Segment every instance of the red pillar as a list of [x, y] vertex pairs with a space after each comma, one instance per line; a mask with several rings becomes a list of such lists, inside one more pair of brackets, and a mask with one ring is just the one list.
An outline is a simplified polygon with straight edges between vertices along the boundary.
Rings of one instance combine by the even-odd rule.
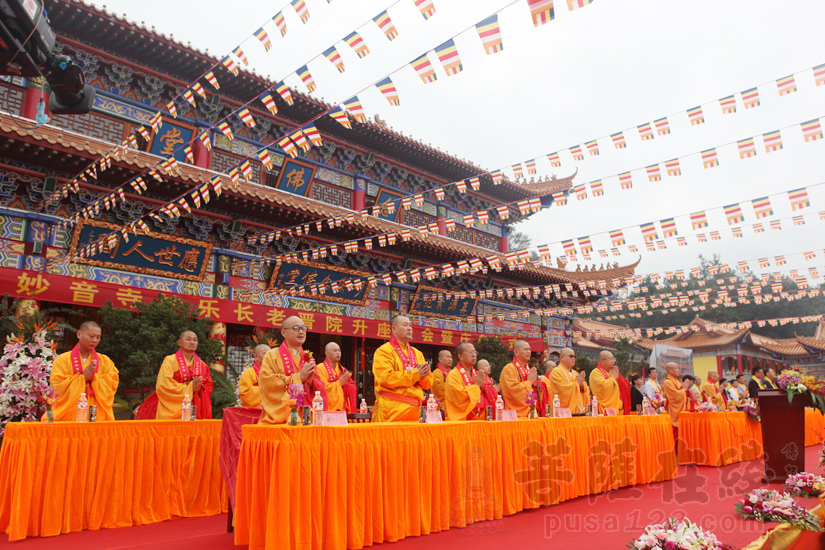
[[717, 366], [718, 374], [719, 374], [721, 378], [723, 376], [724, 368], [724, 364], [723, 359], [718, 353], [716, 357], [717, 361]]
[[[41, 90], [38, 88], [28, 88], [24, 91], [24, 95], [21, 108], [21, 116], [33, 120], [35, 120], [37, 114], [38, 104], [41, 97]], [[48, 107], [49, 94], [43, 90], [42, 97], [47, 107]], [[45, 110], [48, 114], [48, 108]]]
[[440, 235], [445, 236], [447, 235], [447, 231], [445, 218], [441, 216], [440, 216], [436, 218], [436, 220]]
[[364, 209], [366, 204], [366, 187], [367, 183], [363, 179], [356, 178], [355, 183], [353, 195], [352, 205], [352, 209], [356, 211], [360, 211]]
[[507, 233], [507, 227], [503, 225], [502, 230], [502, 236], [500, 239], [500, 253], [509, 253], [509, 239]]
[[210, 165], [210, 156], [211, 154], [206, 148], [200, 139], [195, 139], [193, 143], [193, 147], [194, 165], [201, 168], [209, 169]]
[[742, 358], [741, 354], [736, 356], [737, 360], [737, 374], [742, 374], [743, 372]]

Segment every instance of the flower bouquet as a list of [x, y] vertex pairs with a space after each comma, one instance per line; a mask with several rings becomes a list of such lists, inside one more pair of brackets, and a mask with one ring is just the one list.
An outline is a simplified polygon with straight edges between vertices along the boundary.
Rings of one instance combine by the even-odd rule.
[[819, 518], [794, 501], [791, 495], [787, 493], [782, 493], [771, 489], [759, 488], [746, 495], [745, 499], [740, 500], [735, 506], [737, 513], [745, 518], [752, 519], [762, 522], [781, 522], [810, 531], [820, 532], [822, 529]]
[[747, 399], [742, 401], [741, 409], [747, 414], [749, 419], [755, 422], [761, 422], [760, 411], [758, 405], [755, 401], [751, 399]]
[[525, 399], [525, 403], [529, 405], [530, 409], [528, 419], [535, 419], [538, 417], [536, 412], [537, 400], [537, 394], [533, 391], [529, 391]]
[[718, 412], [718, 408], [710, 401], [705, 401], [698, 404], [696, 408], [697, 408], [697, 412]]
[[699, 526], [691, 522], [686, 518], [680, 521], [674, 518], [668, 518], [663, 524], [653, 524], [646, 527], [644, 533], [626, 547], [630, 549], [638, 550], [715, 550], [723, 548], [722, 543], [718, 541], [715, 535], [711, 532], [702, 530]]
[[791, 494], [808, 498], [815, 498], [820, 496], [825, 490], [825, 479], [815, 474], [807, 473], [802, 473], [789, 476], [785, 482], [784, 486]]
[[282, 398], [285, 403], [290, 406], [291, 411], [287, 421], [288, 426], [297, 426], [301, 424], [301, 419], [297, 411], [298, 406], [302, 402], [305, 395], [304, 386], [300, 384], [292, 384], [287, 387], [287, 390]]
[[777, 384], [780, 389], [784, 389], [788, 393], [789, 402], [791, 402], [794, 395], [807, 393], [809, 388], [802, 383], [802, 375], [796, 371], [784, 371], [777, 379]]

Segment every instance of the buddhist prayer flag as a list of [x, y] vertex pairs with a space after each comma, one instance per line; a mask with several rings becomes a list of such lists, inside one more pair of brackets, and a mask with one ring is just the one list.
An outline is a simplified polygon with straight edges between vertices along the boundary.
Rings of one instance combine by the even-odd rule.
[[550, 249], [549, 245], [539, 245], [537, 248], [538, 253], [542, 261], [549, 262], [551, 258]]
[[517, 206], [521, 215], [525, 215], [529, 213], [530, 212], [529, 201], [525, 199], [526, 200], [518, 201]]
[[205, 76], [208, 82], [212, 85], [215, 90], [219, 90], [220, 88], [219, 84], [212, 71], [209, 71]]
[[698, 106], [691, 109], [688, 109], [687, 112], [691, 125], [699, 125], [705, 122], [701, 106]]
[[272, 96], [268, 93], [264, 93], [260, 98], [262, 102], [272, 115], [274, 115], [278, 113], [277, 107]]
[[338, 71], [340, 73], [345, 73], [345, 68], [343, 62], [339, 53], [334, 45], [329, 48], [322, 53]]
[[592, 3], [594, 0], [567, 0], [568, 7], [570, 11], [584, 7]]
[[472, 214], [466, 214], [464, 215], [463, 216], [463, 221], [465, 226], [469, 228], [472, 228], [475, 222], [475, 219]]
[[463, 68], [454, 40], [451, 39], [435, 49], [436, 54], [440, 61], [447, 75], [450, 76], [457, 74], [463, 70]]
[[413, 0], [415, 4], [418, 8], [425, 20], [427, 20], [436, 13], [435, 6], [434, 8], [433, 0]]
[[669, 238], [677, 235], [677, 230], [674, 218], [668, 218], [670, 219], [661, 220], [660, 223], [664, 238]]
[[194, 107], [196, 106], [196, 101], [195, 103], [194, 97], [191, 91], [191, 90], [188, 89], [184, 91], [183, 95], [186, 100]]
[[291, 141], [288, 136], [287, 136], [278, 141], [279, 147], [286, 152], [289, 156], [293, 158], [297, 157], [297, 149]]
[[264, 47], [267, 52], [271, 49], [271, 42], [266, 32], [263, 27], [254, 32], [255, 37], [259, 40]]
[[479, 190], [480, 186], [480, 178], [476, 176], [469, 179], [469, 183], [472, 190], [477, 191]]
[[670, 130], [669, 123], [666, 117], [654, 121], [654, 123], [656, 130], [659, 135], [665, 135], [670, 134]]
[[587, 199], [587, 193], [585, 184], [574, 186], [572, 190], [576, 195], [579, 201]]
[[505, 220], [509, 218], [509, 208], [506, 206], [501, 206], [496, 208], [496, 210], [499, 216], [500, 220]]
[[563, 240], [562, 245], [564, 251], [567, 256], [574, 256], [576, 253], [575, 245], [573, 239]]
[[489, 55], [497, 53], [503, 50], [503, 43], [497, 13], [492, 16], [483, 20], [476, 25], [476, 28], [483, 45], [485, 52]]
[[304, 152], [309, 151], [310, 147], [309, 143], [303, 133], [303, 131], [299, 128], [293, 133], [288, 137]]
[[272, 171], [273, 165], [270, 155], [266, 149], [263, 149], [257, 153], [261, 161], [267, 170], [268, 171]]
[[244, 179], [251, 182], [252, 172], [251, 166], [248, 160], [244, 160], [241, 165], [241, 170], [244, 176]]
[[656, 230], [655, 223], [651, 222], [640, 225], [642, 235], [646, 243], [650, 243], [659, 238]]
[[753, 225], [753, 230], [754, 234], [758, 234], [764, 232], [764, 228], [762, 223], [757, 223]]
[[776, 131], [767, 133], [763, 135], [763, 139], [765, 147], [766, 152], [770, 152], [777, 151], [783, 149], [783, 145], [781, 135], [781, 130]]
[[187, 145], [188, 146], [184, 147], [184, 152], [187, 160], [190, 164], [194, 164], [194, 158], [193, 153], [191, 147]]
[[597, 139], [592, 141], [590, 141], [585, 144], [591, 156], [597, 156], [599, 155], [599, 151]]
[[582, 254], [587, 255], [592, 251], [592, 247], [590, 237], [583, 237], [578, 239], [579, 246]]
[[724, 206], [725, 215], [729, 225], [733, 225], [744, 221], [744, 216], [741, 208], [739, 204], [731, 204], [733, 205]]
[[776, 256], [774, 261], [775, 261], [776, 266], [778, 266], [785, 265], [786, 261], [784, 256]]
[[814, 119], [800, 124], [805, 142], [815, 141], [823, 138], [823, 135], [819, 119]]
[[550, 22], [554, 19], [554, 4], [553, 0], [528, 0], [527, 2], [530, 10], [534, 26], [534, 27], [538, 27]]
[[800, 226], [805, 225], [804, 217], [800, 215], [801, 216], [796, 216], [792, 218], [792, 219], [794, 226]]
[[814, 259], [815, 255], [816, 255], [814, 251], [807, 251], [809, 252], [804, 252], [804, 259], [807, 261]]
[[793, 75], [791, 75], [780, 79], [779, 78], [776, 82], [778, 90], [780, 96], [788, 95], [797, 91], [795, 80]]
[[398, 35], [398, 33], [391, 20], [386, 10], [385, 10], [373, 19], [373, 20], [378, 26], [385, 34], [390, 41], [394, 40]]
[[656, 182], [661, 180], [661, 174], [659, 164], [649, 166], [645, 168], [650, 182]]
[[735, 96], [731, 95], [726, 97], [719, 100], [723, 113], [728, 114], [736, 113], [736, 103]]
[[754, 140], [753, 138], [746, 138], [748, 139], [741, 140], [737, 142], [738, 149], [739, 151], [740, 159], [748, 158], [756, 156], [756, 150]]
[[411, 67], [413, 68], [424, 83], [436, 82], [437, 78], [435, 71], [431, 64], [427, 53], [426, 53], [410, 63]]
[[700, 229], [708, 226], [708, 223], [705, 211], [702, 211], [691, 214], [690, 217], [691, 221], [693, 230]]
[[612, 140], [616, 149], [621, 149], [626, 148], [626, 142], [622, 131], [619, 132], [611, 135]]
[[567, 204], [567, 197], [563, 191], [552, 192], [552, 198], [554, 202], [559, 206], [563, 206]]
[[366, 122], [366, 116], [363, 108], [360, 101], [356, 96], [355, 95], [344, 103], [344, 105], [353, 115], [357, 122], [364, 123]]
[[627, 172], [619, 175], [619, 180], [621, 189], [626, 190], [632, 188], [632, 177], [631, 172]]
[[742, 99], [746, 110], [760, 105], [760, 101], [758, 92], [758, 88], [752, 88], [741, 92]]
[[303, 131], [313, 144], [314, 145], [320, 147], [323, 143], [321, 136], [314, 124], [310, 123], [303, 127]]
[[177, 112], [176, 107], [174, 103], [174, 101], [170, 101], [167, 105], [167, 110], [173, 118], [177, 118]]
[[815, 80], [817, 86], [825, 85], [825, 64], [823, 64], [813, 68], [813, 73]]
[[597, 180], [590, 183], [590, 186], [592, 194], [595, 197], [603, 196], [604, 192], [603, 191], [603, 185], [601, 180]]
[[310, 92], [312, 92], [316, 89], [316, 85], [308, 68], [306, 64], [296, 71], [299, 77], [307, 87]]
[[678, 246], [687, 246], [687, 241], [685, 237], [679, 237], [678, 236], [677, 241]]
[[399, 106], [400, 102], [396, 87], [388, 76], [386, 78], [377, 83], [376, 86], [381, 92], [387, 100], [391, 106]]
[[340, 105], [339, 105], [329, 113], [329, 116], [335, 120], [347, 129], [351, 129], [352, 127], [348, 117]]
[[500, 170], [495, 170], [490, 173], [494, 185], [498, 185], [502, 182], [503, 178], [503, 177]]
[[764, 197], [762, 198], [753, 200], [752, 205], [757, 219], [761, 219], [768, 216], [773, 215], [772, 206], [769, 197]]
[[623, 235], [623, 230], [615, 230], [610, 232], [611, 244], [615, 247], [621, 246], [625, 244], [625, 239]]
[[525, 163], [525, 167], [528, 174], [528, 175], [532, 175], [536, 174], [536, 163], [535, 159], [531, 160], [530, 160]]
[[489, 214], [487, 210], [483, 210], [476, 213], [478, 220], [480, 224], [487, 224], [489, 220]]
[[210, 151], [212, 147], [211, 145], [211, 141], [208, 134], [208, 131], [204, 131], [199, 137], [199, 138], [206, 149], [208, 151]]
[[255, 128], [256, 124], [250, 113], [248, 109], [244, 107], [238, 113], [238, 115], [249, 128]]
[[344, 40], [354, 51], [359, 58], [363, 58], [367, 56], [370, 52], [366, 44], [358, 32], [354, 31], [344, 38]]
[[654, 139], [654, 135], [650, 123], [646, 123], [638, 126], [638, 130], [642, 141], [645, 141]]
[[226, 122], [222, 122], [218, 124], [218, 127], [225, 136], [230, 140], [234, 140], [234, 136], [230, 128]]
[[518, 164], [512, 165], [512, 169], [514, 176], [514, 177], [517, 181], [523, 177], [523, 169], [521, 164], [520, 163]]
[[460, 181], [455, 182], [456, 190], [457, 188], [458, 192], [464, 194], [467, 190], [467, 186], [464, 180], [460, 180]]
[[281, 97], [289, 106], [292, 106], [294, 102], [293, 98], [289, 89], [284, 82], [280, 82], [276, 88], [276, 90]]
[[707, 150], [701, 152], [701, 156], [704, 168], [710, 168], [715, 167], [719, 165], [718, 157], [715, 148]]
[[569, 149], [575, 161], [582, 161], [584, 157], [580, 146], [578, 145], [572, 147]]
[[758, 260], [759, 268], [766, 268], [770, 266], [770, 262], [768, 258], [761, 258]]
[[673, 159], [665, 162], [665, 167], [667, 172], [669, 176], [680, 176], [681, 174], [680, 164], [678, 159]]
[[292, 0], [290, 3], [295, 10], [302, 22], [305, 24], [307, 23], [310, 17], [307, 6], [306, 5], [305, 0]]
[[222, 61], [222, 64], [229, 70], [231, 74], [237, 76], [239, 72], [239, 66], [231, 56], [227, 55]]
[[711, 240], [716, 241], [716, 240], [720, 240], [720, 235], [718, 231], [711, 231], [710, 234]]
[[559, 167], [561, 163], [560, 158], [557, 152], [552, 153], [546, 156], [553, 167]]
[[796, 190], [790, 191], [789, 190], [788, 195], [791, 205], [792, 211], [794, 211], [805, 208], [810, 206], [810, 204], [806, 188], [801, 188]]
[[275, 23], [282, 36], [285, 36], [287, 31], [286, 22], [282, 12], [279, 11], [273, 18], [273, 20]]
[[773, 230], [780, 230], [782, 229], [781, 224], [781, 220], [775, 220], [770, 222], [770, 228]]

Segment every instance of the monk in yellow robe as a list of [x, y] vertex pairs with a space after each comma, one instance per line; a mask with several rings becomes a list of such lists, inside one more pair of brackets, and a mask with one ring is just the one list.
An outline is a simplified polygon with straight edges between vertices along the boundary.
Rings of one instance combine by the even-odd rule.
[[670, 362], [665, 365], [668, 376], [663, 385], [664, 396], [667, 402], [667, 409], [670, 416], [673, 430], [674, 441], [678, 439], [679, 414], [688, 409], [688, 396], [687, 391], [689, 384], [688, 380], [683, 381], [679, 379], [680, 372], [678, 364], [674, 362]]
[[325, 347], [325, 361], [317, 368], [318, 374], [325, 386], [329, 400], [327, 410], [333, 411], [342, 410], [348, 413], [357, 413], [357, 387], [350, 372], [340, 364], [341, 354], [340, 346], [334, 342], [328, 342]]
[[493, 404], [494, 404], [498, 396], [500, 388], [498, 384], [491, 378], [491, 364], [485, 359], [477, 361], [476, 369], [485, 374], [485, 385], [483, 391], [490, 397], [492, 397]]
[[317, 390], [324, 399], [325, 409], [329, 400], [323, 382], [317, 374], [316, 362], [308, 352], [304, 351], [302, 347], [306, 340], [307, 328], [299, 317], [291, 316], [284, 320], [281, 330], [284, 341], [279, 347], [268, 351], [264, 357], [259, 376], [259, 384], [262, 412], [259, 424], [269, 425], [285, 423], [291, 411], [290, 400], [290, 386], [296, 394], [303, 393], [303, 397], [296, 405], [301, 406], [311, 405]]
[[372, 422], [402, 421], [415, 422], [419, 419], [419, 407], [423, 404], [424, 392], [432, 387], [433, 376], [429, 364], [425, 362], [423, 354], [409, 344], [413, 336], [413, 325], [409, 318], [399, 314], [391, 320], [391, 340], [377, 349], [374, 355], [372, 367], [374, 378], [376, 400], [372, 416]]
[[550, 395], [551, 403], [555, 396], [558, 395], [561, 407], [569, 409], [572, 414], [585, 413], [590, 399], [590, 391], [585, 381], [585, 371], [577, 373], [573, 368], [575, 361], [575, 352], [569, 348], [563, 348], [560, 353], [560, 365], [552, 370], [550, 374]]
[[462, 342], [455, 348], [458, 359], [458, 366], [447, 375], [446, 402], [446, 418], [449, 421], [486, 419], [486, 408], [494, 406], [497, 394], [490, 395], [485, 389], [487, 377], [483, 371], [474, 369], [478, 354], [471, 342]]
[[179, 350], [174, 354], [165, 357], [157, 377], [156, 390], [140, 407], [139, 418], [144, 418], [152, 409], [156, 410], [154, 418], [159, 419], [181, 420], [184, 396], [188, 395], [195, 410], [197, 419], [212, 419], [211, 396], [213, 385], [209, 366], [197, 356], [198, 337], [196, 333], [187, 330], [181, 333], [178, 340]]
[[519, 418], [523, 418], [529, 416], [530, 406], [527, 402], [528, 395], [534, 399], [538, 398], [538, 376], [536, 367], [529, 367], [529, 362], [532, 351], [529, 342], [522, 340], [517, 340], [513, 345], [514, 356], [512, 362], [507, 364], [503, 369], [500, 376], [500, 386], [506, 408], [514, 410]]
[[589, 385], [593, 395], [597, 398], [598, 404], [599, 414], [605, 414], [606, 409], [610, 408], [614, 409], [617, 415], [623, 415], [623, 402], [621, 396], [619, 379], [620, 375], [619, 370], [612, 353], [604, 349], [599, 355], [599, 361], [596, 369], [593, 370], [590, 375]]
[[81, 394], [85, 392], [89, 407], [97, 406], [97, 421], [114, 421], [113, 402], [119, 381], [119, 373], [111, 359], [105, 355], [95, 352], [101, 338], [101, 327], [93, 321], [87, 321], [81, 324], [77, 334], [79, 343], [70, 351], [59, 355], [53, 362], [50, 381], [56, 398], [52, 409], [55, 421], [76, 421], [77, 404]]
[[726, 405], [717, 385], [719, 379], [719, 375], [717, 371], [710, 371], [707, 380], [701, 385], [701, 390], [707, 400], [709, 400], [721, 411], [726, 409]]
[[259, 344], [253, 349], [254, 360], [254, 364], [243, 371], [239, 379], [239, 391], [241, 406], [252, 408], [261, 408], [260, 392], [259, 387], [259, 375], [263, 359], [267, 352], [271, 349], [269, 345], [265, 344]]
[[439, 402], [439, 408], [446, 411], [446, 379], [450, 372], [453, 362], [452, 354], [447, 350], [441, 350], [438, 354], [438, 361], [436, 368], [433, 372], [433, 376], [432, 393]]

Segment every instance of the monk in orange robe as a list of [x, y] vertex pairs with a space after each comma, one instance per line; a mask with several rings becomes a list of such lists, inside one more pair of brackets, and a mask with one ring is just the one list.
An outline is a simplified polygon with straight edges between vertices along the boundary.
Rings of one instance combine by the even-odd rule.
[[719, 379], [719, 375], [717, 371], [710, 371], [706, 382], [701, 385], [701, 390], [706, 400], [709, 400], [721, 411], [726, 409], [725, 401], [719, 391], [717, 384]]
[[75, 421], [78, 401], [81, 393], [85, 393], [89, 406], [97, 406], [97, 421], [114, 421], [113, 400], [119, 384], [119, 373], [111, 359], [107, 356], [96, 352], [101, 336], [101, 327], [93, 321], [87, 321], [81, 324], [77, 334], [79, 343], [70, 351], [59, 355], [53, 362], [50, 381], [56, 397], [52, 409], [55, 421]]
[[538, 396], [538, 376], [536, 367], [530, 368], [528, 363], [532, 352], [529, 342], [522, 340], [517, 340], [513, 345], [514, 356], [512, 362], [507, 364], [502, 370], [500, 377], [501, 390], [506, 408], [514, 410], [519, 418], [528, 417], [531, 408], [526, 401], [529, 395]]
[[159, 371], [155, 390], [140, 407], [137, 415], [137, 419], [181, 420], [184, 397], [188, 395], [192, 405], [196, 407], [196, 419], [212, 419], [211, 396], [213, 385], [209, 366], [197, 356], [198, 336], [192, 331], [186, 330], [181, 333], [177, 342], [179, 349], [176, 353], [165, 357]]
[[584, 413], [590, 400], [590, 391], [585, 381], [585, 371], [577, 373], [573, 368], [575, 361], [575, 352], [569, 348], [563, 348], [560, 353], [560, 365], [551, 371], [549, 379], [551, 404], [555, 396], [558, 395], [561, 407], [569, 409], [572, 414]]
[[425, 362], [423, 354], [409, 344], [413, 336], [413, 325], [409, 318], [400, 314], [391, 320], [391, 340], [377, 349], [374, 355], [372, 368], [373, 372], [376, 400], [372, 415], [372, 422], [417, 422], [419, 417], [419, 407], [423, 404], [424, 392], [432, 387], [433, 376], [429, 364]]
[[433, 376], [432, 393], [439, 402], [439, 408], [446, 411], [446, 379], [450, 372], [453, 362], [452, 354], [447, 350], [441, 350], [438, 354], [438, 361], [436, 368], [433, 372]]
[[263, 359], [267, 352], [271, 349], [269, 345], [265, 344], [259, 344], [253, 349], [254, 361], [252, 366], [244, 370], [239, 379], [239, 391], [241, 406], [252, 408], [261, 408], [260, 392], [259, 385], [259, 375]]
[[341, 354], [340, 346], [334, 342], [328, 342], [325, 347], [325, 359], [322, 365], [317, 368], [318, 373], [325, 386], [329, 400], [327, 410], [333, 411], [342, 410], [348, 413], [357, 413], [357, 387], [350, 372], [340, 364]]
[[629, 392], [629, 383], [620, 375], [619, 370], [612, 353], [604, 349], [599, 355], [599, 361], [596, 369], [593, 370], [590, 375], [590, 388], [593, 395], [597, 397], [599, 413], [604, 415], [607, 408], [613, 408], [618, 416], [624, 414], [624, 401], [622, 397], [621, 386], [622, 381], [628, 385], [628, 394]]
[[485, 390], [486, 376], [483, 372], [475, 370], [477, 354], [473, 344], [469, 342], [462, 342], [455, 348], [459, 363], [447, 377], [446, 402], [446, 419], [450, 421], [486, 419], [486, 407], [495, 405], [495, 396], [491, 402], [489, 396]]
[[307, 328], [300, 317], [292, 316], [284, 320], [281, 330], [284, 341], [279, 347], [268, 351], [264, 357], [259, 376], [259, 382], [262, 412], [259, 424], [268, 425], [285, 423], [291, 411], [289, 400], [289, 388], [293, 385], [298, 392], [303, 392], [303, 397], [298, 406], [310, 406], [316, 392], [320, 392], [326, 410], [328, 398], [324, 384], [318, 375], [315, 361], [309, 352], [302, 350], [307, 334]]
[[670, 362], [666, 364], [666, 369], [668, 376], [663, 385], [664, 396], [667, 402], [667, 407], [671, 420], [675, 442], [678, 437], [679, 414], [687, 410], [688, 402], [688, 393], [687, 393], [689, 382], [686, 380], [682, 382], [679, 378], [680, 371], [678, 364], [674, 362]]
[[499, 391], [499, 387], [491, 377], [491, 367], [489, 361], [482, 359], [476, 365], [476, 369], [485, 374], [485, 384], [482, 390], [489, 402], [490, 400], [494, 407]]

